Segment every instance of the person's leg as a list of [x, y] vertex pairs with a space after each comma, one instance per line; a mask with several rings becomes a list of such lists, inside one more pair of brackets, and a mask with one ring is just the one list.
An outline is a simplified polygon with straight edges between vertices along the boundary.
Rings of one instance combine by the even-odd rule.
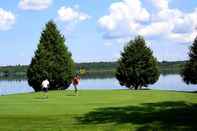
[[43, 99], [45, 99], [46, 95], [45, 97], [46, 92], [44, 87], [43, 90]]
[[44, 98], [48, 98], [48, 93], [47, 95], [48, 91], [48, 88], [44, 88]]
[[46, 88], [46, 98], [48, 98], [48, 88]]
[[78, 95], [77, 85], [75, 83], [74, 85], [75, 91], [75, 95]]

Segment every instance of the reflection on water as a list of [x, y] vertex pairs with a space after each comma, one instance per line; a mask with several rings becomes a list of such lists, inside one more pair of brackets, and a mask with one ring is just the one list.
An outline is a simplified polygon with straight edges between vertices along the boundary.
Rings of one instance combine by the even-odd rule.
[[182, 91], [197, 91], [197, 85], [188, 85], [183, 82], [181, 76], [179, 75], [175, 75], [175, 74], [173, 75], [161, 75], [158, 81], [154, 84], [149, 86], [149, 88], [153, 89], [162, 90], [167, 90]]
[[12, 94], [19, 93], [34, 92], [34, 90], [28, 85], [27, 80], [0, 80], [0, 95]]
[[[82, 79], [79, 85], [79, 89], [102, 89], [100, 90], [109, 89], [127, 89], [127, 88], [120, 86], [118, 80], [117, 82], [116, 78], [106, 78], [104, 79]], [[72, 87], [73, 86], [69, 87], [72, 88]]]
[[[174, 75], [161, 75], [158, 81], [158, 82], [153, 85], [151, 85], [148, 87], [152, 89], [165, 90], [186, 91], [197, 91], [197, 85], [186, 85], [182, 80], [180, 76], [181, 75], [176, 75], [172, 74]], [[120, 89], [127, 89], [127, 88], [120, 86], [118, 81], [114, 78], [106, 78], [102, 79], [101, 78], [97, 79], [82, 79], [79, 86], [79, 89]], [[34, 90], [28, 85], [27, 80], [15, 81], [17, 80], [0, 80], [0, 95], [12, 94], [19, 93], [29, 92], [33, 92]], [[69, 89], [73, 89], [72, 85]]]

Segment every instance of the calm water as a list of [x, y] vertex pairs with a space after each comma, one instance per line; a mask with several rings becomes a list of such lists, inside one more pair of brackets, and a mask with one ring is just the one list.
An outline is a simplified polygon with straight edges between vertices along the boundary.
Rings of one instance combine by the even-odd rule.
[[[179, 75], [161, 75], [159, 80], [158, 81], [158, 82], [153, 85], [150, 85], [149, 88], [153, 89], [162, 90], [166, 90], [185, 91], [197, 91], [197, 85], [187, 85], [184, 83]], [[120, 86], [118, 82], [115, 78], [107, 78], [103, 79], [82, 79], [79, 86], [79, 89], [120, 89], [127, 89], [127, 88]], [[17, 93], [34, 92], [34, 91], [28, 84], [26, 80], [19, 81], [11, 80], [0, 80], [0, 95], [13, 94]], [[69, 89], [73, 89], [72, 85]]]

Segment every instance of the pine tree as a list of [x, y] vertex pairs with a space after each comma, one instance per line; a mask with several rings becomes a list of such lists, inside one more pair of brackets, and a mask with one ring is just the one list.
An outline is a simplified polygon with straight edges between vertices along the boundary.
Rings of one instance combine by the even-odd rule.
[[182, 71], [181, 75], [184, 81], [188, 84], [197, 84], [197, 37], [196, 37], [193, 43], [193, 44], [190, 48], [189, 57], [189, 61], [187, 61]]
[[158, 80], [159, 76], [158, 64], [156, 58], [153, 57], [153, 53], [152, 52], [146, 45], [144, 38], [140, 36], [138, 36], [133, 40], [132, 40], [124, 47], [124, 51], [121, 53], [121, 57], [118, 62], [118, 65], [116, 73], [116, 77], [119, 81], [119, 83], [123, 86], [125, 86], [131, 89], [133, 88], [137, 90], [138, 89], [144, 86], [148, 86], [148, 84], [153, 84]]
[[31, 61], [31, 63], [28, 69], [27, 73], [28, 81], [29, 85], [33, 87], [35, 91], [40, 91], [41, 89], [41, 84], [43, 80], [48, 79], [50, 83], [50, 87], [49, 89], [53, 90], [64, 87], [67, 88], [71, 83], [72, 78], [74, 74], [74, 63], [71, 57], [72, 57], [70, 52], [69, 52], [67, 47], [65, 45], [65, 40], [58, 30], [56, 25], [53, 21], [49, 21], [46, 25], [44, 30], [42, 31], [39, 43], [37, 48], [38, 48], [35, 52], [35, 54]]

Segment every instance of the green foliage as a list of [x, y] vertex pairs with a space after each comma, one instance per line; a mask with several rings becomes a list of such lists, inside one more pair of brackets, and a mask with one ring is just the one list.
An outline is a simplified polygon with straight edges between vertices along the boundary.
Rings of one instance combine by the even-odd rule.
[[158, 80], [159, 76], [159, 72], [156, 58], [153, 57], [152, 52], [146, 45], [145, 40], [140, 36], [139, 36], [134, 39], [136, 40], [131, 40], [124, 49], [125, 50], [121, 53], [121, 57], [118, 63], [119, 65], [117, 69], [116, 76], [122, 86], [124, 85], [125, 86], [129, 88], [133, 88], [137, 89], [143, 87], [141, 86], [146, 86], [149, 84], [153, 84]]
[[186, 63], [181, 75], [182, 75], [183, 80], [188, 84], [197, 84], [197, 36], [195, 40], [194, 40], [193, 44], [190, 48], [189, 57], [190, 58], [188, 62]]
[[91, 62], [87, 63], [77, 63], [76, 65], [77, 69], [81, 69], [92, 70], [109, 70], [113, 69], [117, 67], [117, 62]]
[[57, 29], [56, 24], [51, 21], [49, 21], [46, 25], [46, 26], [41, 35], [40, 42], [39, 40], [38, 48], [35, 53], [35, 55], [32, 59], [31, 63], [27, 71], [28, 82], [30, 86], [32, 86], [35, 90], [36, 91], [40, 91], [41, 89], [41, 83], [44, 79], [48, 79], [50, 83], [50, 88], [48, 89], [56, 89], [69, 86], [71, 82], [71, 80], [74, 74], [74, 63], [71, 57], [71, 53], [68, 50], [64, 43], [65, 43], [65, 39], [64, 38]]

